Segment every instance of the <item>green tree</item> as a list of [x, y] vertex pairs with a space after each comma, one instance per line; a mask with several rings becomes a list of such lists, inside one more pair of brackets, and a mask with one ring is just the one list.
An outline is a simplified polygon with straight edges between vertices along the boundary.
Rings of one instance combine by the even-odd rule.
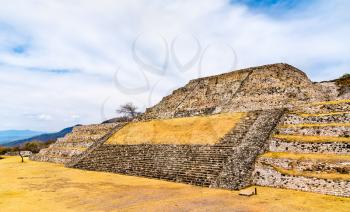
[[23, 149], [27, 151], [31, 151], [33, 153], [38, 153], [42, 147], [43, 146], [41, 142], [33, 141], [31, 142], [25, 143], [23, 147]]

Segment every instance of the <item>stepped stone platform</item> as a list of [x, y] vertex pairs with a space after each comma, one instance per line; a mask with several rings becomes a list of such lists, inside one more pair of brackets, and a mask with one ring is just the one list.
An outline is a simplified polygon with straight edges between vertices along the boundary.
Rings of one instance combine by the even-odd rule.
[[37, 154], [31, 156], [30, 158], [31, 160], [47, 162], [60, 163], [64, 164], [70, 162], [74, 157], [78, 156], [84, 152], [91, 147], [95, 143], [104, 138], [107, 134], [120, 126], [121, 124], [112, 123], [110, 124], [100, 124], [81, 126], [74, 127], [71, 133], [68, 134], [64, 137], [59, 139], [54, 143], [47, 148], [42, 150]]
[[[254, 178], [254, 182], [259, 185], [286, 188], [340, 196], [350, 197], [350, 139], [349, 135], [350, 127], [350, 117], [347, 108], [350, 102], [346, 101], [331, 101], [306, 106], [305, 111], [301, 111], [299, 107], [297, 111], [291, 111], [284, 115], [269, 141], [269, 152], [259, 157], [255, 165]], [[325, 114], [316, 112], [328, 112]]]
[[[256, 157], [264, 151], [267, 147], [265, 142], [269, 135], [271, 130], [274, 128], [283, 112], [280, 110], [272, 110], [270, 111], [260, 111], [250, 112], [226, 134], [214, 144], [201, 145], [195, 144], [152, 144], [148, 142], [147, 144], [115, 144], [107, 142], [74, 164], [70, 164], [70, 167], [99, 171], [104, 171], [169, 180], [203, 186], [237, 189], [250, 185], [253, 168]], [[153, 136], [157, 137], [157, 133]]]
[[255, 184], [260, 185], [294, 189], [348, 197], [350, 189], [349, 181], [350, 127], [350, 100], [349, 77], [327, 82], [314, 83], [300, 70], [287, 64], [280, 63], [245, 69], [219, 75], [191, 80], [187, 85], [174, 91], [130, 123], [125, 123], [114, 126], [105, 131], [98, 129], [102, 134], [96, 139], [75, 137], [71, 135], [72, 139], [80, 142], [60, 141], [32, 158], [44, 161], [61, 162], [70, 167], [88, 170], [101, 171], [154, 178], [203, 186], [231, 189], [240, 189]]

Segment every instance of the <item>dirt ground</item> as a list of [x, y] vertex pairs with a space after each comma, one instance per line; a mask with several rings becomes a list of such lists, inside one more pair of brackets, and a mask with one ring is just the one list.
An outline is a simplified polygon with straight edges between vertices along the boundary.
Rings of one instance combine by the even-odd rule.
[[241, 211], [276, 211], [280, 212], [287, 211], [330, 211], [341, 212], [350, 211], [350, 198], [342, 198], [317, 194], [280, 189], [257, 187], [258, 195], [250, 197], [239, 196], [237, 191], [204, 188], [188, 185], [144, 178], [66, 168], [61, 165], [47, 163], [28, 161], [22, 164], [19, 157], [6, 157], [0, 161], [0, 212], [22, 211], [89, 211]]

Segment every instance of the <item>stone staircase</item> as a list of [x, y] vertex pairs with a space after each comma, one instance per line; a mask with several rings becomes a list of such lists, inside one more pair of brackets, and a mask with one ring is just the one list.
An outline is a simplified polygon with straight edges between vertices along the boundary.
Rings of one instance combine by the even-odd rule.
[[112, 122], [108, 124], [101, 124], [81, 126], [74, 127], [73, 131], [62, 138], [60, 138], [54, 143], [47, 148], [42, 150], [37, 154], [31, 156], [30, 159], [36, 161], [59, 163], [67, 164], [73, 157], [80, 155], [96, 142], [98, 141], [109, 132], [120, 125]]
[[256, 163], [254, 173], [255, 183], [259, 185], [286, 188], [340, 196], [350, 197], [350, 109], [350, 100], [341, 100], [336, 101], [317, 103], [298, 108], [285, 115], [279, 124], [273, 135], [270, 139], [269, 152], [259, 157]]
[[[234, 152], [243, 152], [247, 146], [245, 143], [252, 137], [249, 133], [255, 125], [264, 126], [268, 126], [270, 131], [275, 127], [265, 123], [267, 121], [271, 123], [271, 119], [266, 119], [267, 116], [274, 119], [276, 124], [280, 116], [281, 112], [272, 111], [268, 112], [255, 111], [257, 112], [251, 112], [215, 145], [175, 145], [157, 144], [123, 145], [104, 144], [100, 146], [70, 167], [89, 170], [111, 172], [123, 174], [162, 179], [172, 181], [210, 187], [227, 187], [235, 189], [240, 188], [243, 183], [250, 182], [250, 178], [248, 179], [235, 182], [223, 179], [226, 172], [235, 173], [244, 170], [251, 173], [246, 176], [251, 176], [254, 163], [252, 162], [250, 168], [232, 171], [237, 167], [226, 164], [230, 161], [234, 161], [231, 158], [236, 156]], [[269, 131], [263, 128], [267, 135], [262, 136], [258, 135], [263, 146], [267, 146], [265, 142], [269, 135]], [[253, 162], [262, 148], [257, 145], [249, 148], [257, 148], [258, 150], [252, 153]], [[237, 160], [241, 167], [247, 167], [244, 159]], [[274, 116], [270, 114], [278, 114]]]

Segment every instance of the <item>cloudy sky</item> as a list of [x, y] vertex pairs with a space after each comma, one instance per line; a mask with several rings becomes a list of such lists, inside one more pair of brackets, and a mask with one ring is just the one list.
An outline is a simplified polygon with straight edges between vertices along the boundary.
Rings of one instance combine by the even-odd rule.
[[119, 0], [0, 0], [0, 130], [15, 129], [25, 129], [53, 131], [76, 124], [98, 123], [105, 119], [116, 116], [115, 110], [118, 105], [128, 102], [133, 102], [142, 110], [156, 103], [173, 89], [184, 85], [192, 78], [222, 73], [232, 70], [259, 65], [283, 62], [293, 65], [307, 73], [312, 80], [319, 81], [337, 78], [350, 70], [350, 0], [307, 0], [303, 1], [291, 0], [212, 0], [185, 1]]

